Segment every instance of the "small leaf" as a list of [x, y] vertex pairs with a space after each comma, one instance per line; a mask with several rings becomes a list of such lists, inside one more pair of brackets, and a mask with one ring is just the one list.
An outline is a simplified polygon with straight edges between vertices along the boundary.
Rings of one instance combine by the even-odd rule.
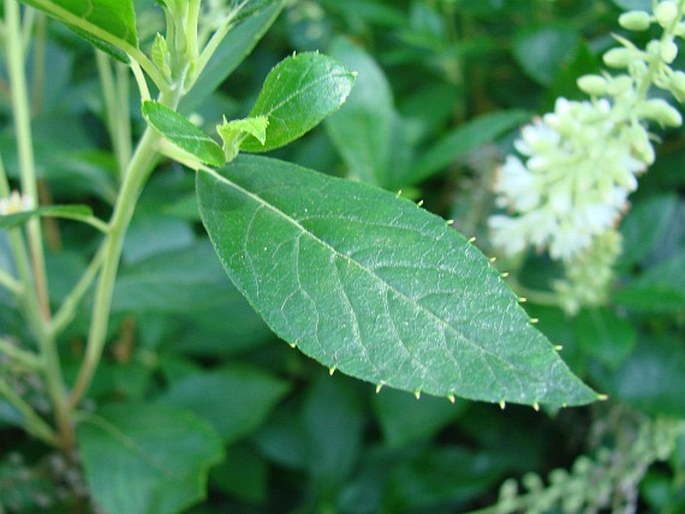
[[104, 407], [81, 422], [77, 432], [79, 450], [84, 464], [89, 490], [96, 501], [108, 513], [147, 514], [174, 514], [182, 511], [205, 496], [206, 481], [209, 468], [221, 460], [223, 453], [221, 442], [209, 424], [188, 411], [154, 404], [129, 404]]
[[212, 166], [221, 166], [225, 161], [224, 152], [217, 142], [182, 115], [155, 101], [144, 101], [142, 108], [142, 113], [147, 122], [164, 137], [183, 150], [191, 154], [205, 164]]
[[78, 220], [82, 220], [92, 216], [92, 211], [90, 207], [83, 205], [56, 205], [54, 206], [46, 206], [26, 211], [5, 215], [0, 215], [0, 229], [8, 229], [23, 225], [30, 219], [35, 216], [53, 217]]
[[246, 138], [241, 145], [241, 150], [252, 152], [266, 152], [285, 145], [306, 133], [343, 104], [350, 93], [355, 75], [333, 58], [317, 53], [303, 53], [288, 57], [275, 66], [268, 75], [261, 91], [250, 113], [250, 117], [267, 116], [269, 123], [265, 145], [253, 137]]
[[232, 161], [238, 153], [241, 142], [249, 135], [253, 136], [264, 146], [266, 139], [266, 131], [268, 124], [268, 120], [266, 116], [257, 116], [236, 120], [228, 121], [224, 118], [223, 124], [217, 126], [216, 130], [224, 143], [223, 147], [226, 161]]
[[122, 53], [138, 46], [138, 38], [133, 0], [20, 0], [25, 3], [43, 11], [72, 28], [79, 34], [120, 60], [127, 61], [126, 55]]
[[523, 308], [485, 256], [441, 219], [386, 191], [305, 170], [295, 165], [271, 159], [241, 156], [219, 172], [202, 172], [197, 175], [197, 190], [202, 220], [230, 278], [278, 335], [327, 366], [377, 384], [448, 397], [452, 395], [493, 402], [544, 403], [557, 406], [585, 404], [598, 398], [596, 394], [574, 377], [542, 334], [532, 327]]

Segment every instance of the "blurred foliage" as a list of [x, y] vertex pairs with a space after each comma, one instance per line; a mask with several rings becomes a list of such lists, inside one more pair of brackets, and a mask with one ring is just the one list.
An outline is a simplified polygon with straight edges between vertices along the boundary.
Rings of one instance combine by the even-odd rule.
[[[193, 177], [176, 164], [163, 165], [147, 187], [126, 242], [115, 298], [109, 348], [90, 394], [95, 404], [149, 402], [161, 413], [172, 407], [185, 407], [217, 430], [226, 458], [211, 470], [207, 499], [188, 513], [455, 513], [484, 508], [497, 502], [504, 479], [528, 476], [528, 492], [545, 488], [529, 476], [547, 477], [554, 468], [569, 468], [584, 454], [601, 466], [608, 452], [629, 460], [630, 442], [640, 426], [685, 419], [685, 133], [680, 129], [663, 134], [656, 164], [644, 178], [621, 228], [626, 246], [609, 304], [569, 319], [558, 307], [529, 300], [527, 307], [576, 373], [611, 399], [602, 405], [551, 412], [446, 400], [381, 390], [329, 372], [275, 339], [226, 279], [202, 232], [194, 206]], [[274, 154], [320, 171], [355, 177], [424, 201], [428, 209], [455, 220], [455, 226], [489, 252], [484, 221], [493, 208], [490, 187], [494, 170], [511, 147], [517, 124], [549, 109], [557, 96], [578, 97], [575, 77], [598, 69], [601, 52], [611, 45], [621, 10], [650, 3], [635, 0], [293, 0], [255, 51], [218, 90], [195, 102], [191, 109], [209, 124], [218, 122], [219, 112], [234, 118], [247, 115], [259, 85], [274, 64], [293, 51], [322, 50], [361, 72], [353, 97], [339, 113], [299, 141]], [[116, 181], [116, 162], [109, 149], [95, 64], [89, 46], [59, 24], [48, 22], [42, 63], [33, 52], [30, 69], [48, 78], [32, 91], [37, 158], [44, 196], [58, 203], [88, 203], [97, 214], [110, 212]], [[16, 430], [16, 413], [0, 400], [0, 512], [85, 512], [83, 480], [74, 464], [49, 460], [42, 446]], [[672, 452], [639, 456], [627, 488], [628, 512], [685, 512], [685, 434], [671, 436]], [[46, 222], [52, 301], [58, 304], [83, 271], [97, 243], [92, 231], [71, 221]], [[531, 253], [515, 278], [523, 289], [545, 289], [558, 271], [545, 259]], [[60, 342], [65, 368], [76, 372], [87, 329], [86, 305]], [[0, 81], [0, 151], [8, 171], [17, 170], [7, 85]], [[20, 336], [25, 331], [11, 297], [0, 288], [0, 328]], [[0, 372], [11, 374], [39, 412], [46, 396], [27, 373], [10, 371], [0, 359]], [[139, 1], [139, 24], [154, 28], [159, 12], [152, 2]], [[143, 130], [138, 98], [131, 98], [135, 136]], [[0, 231], [0, 264], [10, 263], [5, 235]], [[592, 474], [580, 486], [593, 487]], [[96, 457], [83, 455], [86, 465]]]

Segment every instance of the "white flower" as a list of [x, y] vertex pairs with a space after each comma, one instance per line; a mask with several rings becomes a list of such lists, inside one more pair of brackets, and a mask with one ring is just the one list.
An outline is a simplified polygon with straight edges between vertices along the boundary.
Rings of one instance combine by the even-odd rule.
[[34, 204], [28, 196], [21, 195], [18, 191], [13, 191], [8, 198], [0, 199], [0, 215], [9, 215], [31, 210], [34, 208]]

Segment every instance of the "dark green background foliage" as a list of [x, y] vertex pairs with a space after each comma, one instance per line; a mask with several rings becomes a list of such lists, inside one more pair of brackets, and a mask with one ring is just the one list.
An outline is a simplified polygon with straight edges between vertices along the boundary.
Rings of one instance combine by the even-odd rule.
[[[588, 427], [600, 425], [612, 436], [600, 442], [611, 445], [621, 427], [615, 412], [629, 410], [648, 416], [685, 416], [685, 135], [679, 130], [664, 134], [656, 164], [644, 178], [622, 226], [625, 248], [608, 305], [567, 318], [558, 308], [529, 303], [525, 306], [574, 372], [611, 401], [589, 407], [536, 412], [530, 407], [509, 406], [502, 411], [494, 405], [408, 394], [385, 388], [377, 395], [372, 386], [329, 371], [276, 339], [227, 279], [203, 229], [196, 204], [194, 175], [176, 164], [163, 163], [146, 188], [125, 243], [123, 261], [115, 293], [109, 346], [90, 393], [99, 414], [80, 426], [81, 455], [93, 489], [115, 513], [165, 513], [188, 507], [190, 514], [237, 513], [459, 513], [493, 504], [504, 478], [569, 466], [579, 454], [592, 455], [598, 444]], [[181, 108], [201, 115], [209, 128], [222, 119], [247, 117], [268, 70], [292, 51], [324, 51], [360, 73], [345, 107], [298, 142], [272, 152], [274, 156], [326, 173], [349, 176], [425, 202], [425, 208], [454, 221], [457, 228], [489, 254], [485, 218], [493, 209], [489, 186], [494, 168], [510, 150], [517, 126], [550, 108], [557, 96], [578, 97], [574, 78], [599, 69], [601, 53], [611, 45], [620, 9], [640, 2], [597, 0], [298, 0], [284, 10], [268, 34], [220, 88], [210, 94], [202, 84]], [[89, 204], [96, 214], [108, 217], [115, 193], [116, 163], [108, 145], [100, 93], [90, 46], [62, 26], [48, 22], [44, 87], [34, 92], [36, 149], [40, 175], [55, 204]], [[0, 400], [0, 505], [18, 512], [83, 512], [82, 477], [71, 484], [45, 449], [17, 429], [15, 412]], [[113, 454], [102, 445], [101, 427], [117, 427], [134, 437], [150, 458], [147, 473], [163, 492], [155, 510], [127, 510], [101, 490], [118, 486], [130, 491], [142, 479], [132, 472], [113, 485], [98, 467], [138, 468], [124, 452]], [[47, 224], [52, 300], [57, 305], [84, 269], [98, 242], [91, 228], [64, 220]], [[640, 512], [685, 512], [685, 439], [672, 459], [649, 471], [641, 486]], [[65, 368], [76, 371], [87, 331], [87, 304], [59, 343]], [[544, 289], [559, 270], [544, 258], [530, 254], [517, 277], [522, 285]], [[0, 151], [9, 172], [17, 169], [7, 89], [0, 87]], [[141, 47], [162, 27], [158, 7], [138, 1]], [[24, 333], [16, 306], [0, 288], [0, 333]], [[137, 98], [131, 98], [135, 133], [145, 129]], [[39, 405], [44, 393], [25, 376], [22, 385]], [[0, 266], [8, 266], [6, 233], [0, 231]], [[210, 467], [207, 498], [189, 508], [203, 496], [202, 470]], [[178, 465], [189, 471], [190, 478], [164, 472]]]

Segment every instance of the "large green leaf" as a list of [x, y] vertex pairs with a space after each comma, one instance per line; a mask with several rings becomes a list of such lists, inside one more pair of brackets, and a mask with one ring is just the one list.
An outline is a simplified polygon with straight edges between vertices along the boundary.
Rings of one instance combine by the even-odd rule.
[[120, 58], [126, 58], [117, 50], [126, 52], [138, 46], [138, 40], [134, 7], [132, 0], [20, 0], [45, 12], [74, 29], [83, 36], [97, 44], [104, 43], [106, 50]]
[[268, 75], [261, 91], [250, 113], [250, 117], [267, 116], [269, 124], [266, 133], [266, 143], [262, 144], [257, 138], [250, 136], [243, 141], [241, 149], [250, 152], [264, 152], [280, 147], [296, 139], [311, 129], [342, 105], [350, 93], [355, 75], [336, 60], [328, 56], [317, 53], [307, 52], [286, 58], [274, 67]]
[[218, 172], [199, 172], [197, 190], [202, 220], [230, 278], [279, 336], [329, 367], [372, 382], [411, 391], [499, 402], [582, 405], [598, 398], [596, 394], [574, 377], [542, 334], [532, 327], [524, 309], [485, 256], [441, 219], [392, 194], [372, 187], [319, 174], [294, 165], [271, 159], [243, 156]]
[[389, 182], [386, 178], [390, 151], [394, 112], [392, 93], [390, 86], [383, 72], [374, 59], [361, 48], [346, 39], [340, 38], [335, 40], [330, 49], [332, 55], [358, 74], [352, 93], [343, 107], [326, 121], [326, 129], [333, 143], [355, 178], [371, 184], [384, 186]]
[[176, 514], [204, 497], [208, 469], [221, 460], [223, 453], [221, 442], [209, 424], [188, 411], [165, 406], [149, 404], [128, 404], [105, 407], [85, 419], [78, 427], [78, 443], [92, 497], [109, 514], [121, 513], [132, 514]]

